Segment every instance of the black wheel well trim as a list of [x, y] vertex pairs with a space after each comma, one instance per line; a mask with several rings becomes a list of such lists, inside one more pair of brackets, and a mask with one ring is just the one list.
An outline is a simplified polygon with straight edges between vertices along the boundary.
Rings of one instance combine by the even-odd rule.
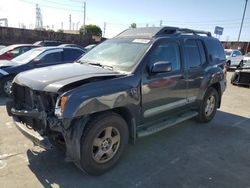
[[89, 114], [89, 117], [90, 119], [98, 115], [105, 113], [115, 113], [119, 115], [123, 118], [127, 125], [129, 130], [129, 134], [130, 142], [134, 144], [136, 140], [137, 135], [136, 134], [136, 123], [135, 118], [132, 114], [128, 108], [124, 107], [118, 107], [114, 108], [106, 110], [93, 113], [94, 114]]
[[213, 88], [218, 92], [219, 98], [218, 104], [218, 108], [220, 108], [221, 104], [221, 95], [222, 95], [221, 91], [221, 87], [219, 82], [218, 82], [211, 84], [208, 88], [212, 87]]

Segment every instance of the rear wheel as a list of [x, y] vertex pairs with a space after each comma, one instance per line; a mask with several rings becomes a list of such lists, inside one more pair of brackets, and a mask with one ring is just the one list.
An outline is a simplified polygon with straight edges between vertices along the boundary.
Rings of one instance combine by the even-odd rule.
[[219, 97], [218, 93], [214, 88], [210, 87], [206, 92], [204, 96], [203, 100], [200, 106], [198, 118], [199, 123], [200, 122], [208, 122], [212, 120], [216, 113], [218, 106]]
[[88, 123], [86, 128], [83, 134], [81, 142], [81, 168], [86, 172], [91, 175], [99, 175], [104, 173], [113, 167], [118, 161], [126, 146], [128, 142], [128, 136], [129, 134], [127, 125], [123, 118], [117, 114], [113, 113], [107, 113], [98, 116]]

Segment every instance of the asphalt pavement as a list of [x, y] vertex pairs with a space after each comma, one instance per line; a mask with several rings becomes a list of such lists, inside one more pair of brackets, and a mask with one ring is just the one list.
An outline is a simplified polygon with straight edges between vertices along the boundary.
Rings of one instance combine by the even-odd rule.
[[[197, 123], [193, 120], [189, 120], [161, 132], [138, 140], [135, 145], [129, 145], [119, 164], [109, 172], [101, 176], [96, 177], [88, 176], [83, 173], [73, 164], [64, 161], [64, 153], [56, 149], [46, 151], [35, 146], [20, 133], [13, 125], [11, 119], [7, 114], [5, 108], [6, 98], [0, 98], [0, 187], [5, 188], [19, 187], [32, 188], [40, 187], [53, 188], [59, 187], [64, 188], [76, 188], [80, 187], [89, 188], [97, 188], [101, 187], [108, 188], [135, 188], [139, 187], [144, 188], [164, 187], [177, 188], [250, 188], [250, 89], [248, 88], [233, 86], [229, 83], [222, 100], [222, 105], [215, 117], [210, 123], [204, 124]], [[231, 74], [230, 72], [227, 77], [230, 78]]]

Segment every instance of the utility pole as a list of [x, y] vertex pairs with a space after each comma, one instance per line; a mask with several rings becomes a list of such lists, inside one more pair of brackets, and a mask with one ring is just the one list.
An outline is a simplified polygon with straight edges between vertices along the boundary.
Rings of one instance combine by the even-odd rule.
[[69, 14], [69, 30], [71, 30], [71, 14]]
[[86, 18], [86, 2], [84, 0], [84, 14], [83, 27], [85, 30], [85, 26], [86, 22], [85, 24]]
[[248, 0], [246, 0], [244, 9], [243, 14], [242, 20], [241, 23], [239, 33], [237, 42], [238, 41], [239, 42], [241, 34], [243, 24], [245, 15], [246, 8], [247, 6]]
[[161, 19], [160, 21], [160, 27], [162, 27], [162, 25], [163, 21]]
[[103, 33], [103, 38], [105, 36], [106, 28], [106, 22], [104, 22]]
[[61, 22], [61, 30], [63, 30], [63, 22]]
[[43, 28], [43, 24], [41, 10], [38, 4], [36, 4], [36, 21], [35, 28], [38, 29], [42, 29]]

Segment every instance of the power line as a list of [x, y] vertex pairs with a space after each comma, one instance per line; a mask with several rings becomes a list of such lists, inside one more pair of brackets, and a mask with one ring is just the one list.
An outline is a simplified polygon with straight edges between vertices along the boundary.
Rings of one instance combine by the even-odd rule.
[[[42, 6], [45, 7], [57, 9], [67, 10], [68, 11], [81, 12], [82, 14], [82, 10], [73, 9], [69, 8], [71, 9], [67, 8], [59, 7], [48, 5], [41, 3]], [[30, 4], [34, 4], [36, 3], [26, 0], [21, 0], [22, 1]]]

